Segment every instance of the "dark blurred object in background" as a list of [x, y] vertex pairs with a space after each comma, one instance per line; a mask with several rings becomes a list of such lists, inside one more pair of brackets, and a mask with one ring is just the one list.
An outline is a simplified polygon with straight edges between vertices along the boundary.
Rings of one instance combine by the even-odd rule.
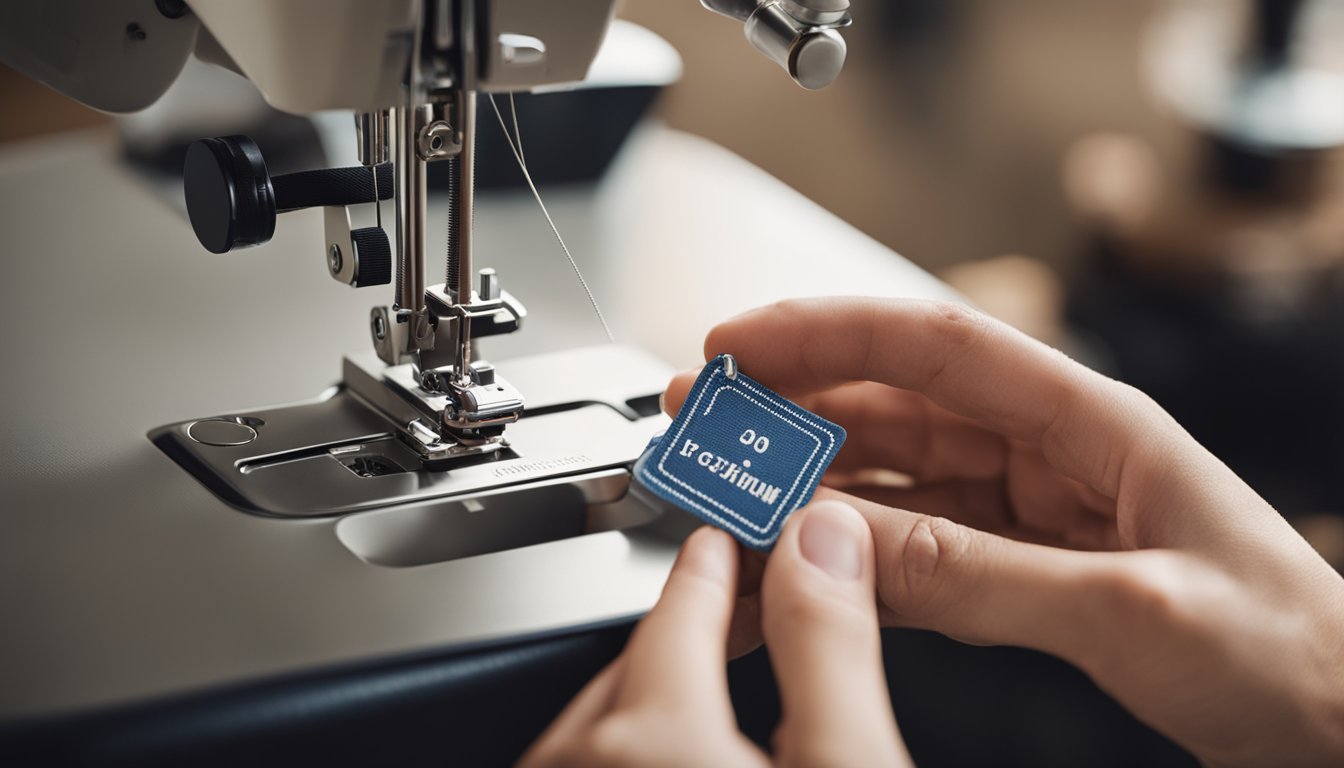
[[[1336, 1], [1216, 3], [1180, 1], [1156, 19], [1145, 59], [1152, 84], [1203, 145], [1195, 163], [1174, 165], [1141, 136], [1099, 133], [1076, 142], [1065, 159], [1064, 182], [1069, 199], [1090, 230], [1090, 242], [1071, 292], [1068, 319], [1075, 328], [1100, 341], [1113, 374], [1151, 394], [1201, 441], [1293, 520], [1326, 513], [1344, 522], [1344, 149], [1344, 63], [1334, 42], [1344, 38], [1344, 4]], [[1340, 552], [1323, 552], [1338, 565]]]
[[[600, 179], [633, 129], [660, 93], [661, 85], [634, 86], [630, 85], [563, 92], [517, 95], [513, 101], [521, 127], [524, 158], [534, 182], [542, 186], [588, 182]], [[524, 182], [522, 174], [493, 112], [487, 101], [480, 112], [481, 127], [478, 137], [477, 187], [481, 189], [523, 188]], [[429, 178], [432, 188], [447, 188], [447, 169], [445, 164], [430, 164]], [[507, 123], [512, 127], [510, 98], [497, 95], [496, 100]]]

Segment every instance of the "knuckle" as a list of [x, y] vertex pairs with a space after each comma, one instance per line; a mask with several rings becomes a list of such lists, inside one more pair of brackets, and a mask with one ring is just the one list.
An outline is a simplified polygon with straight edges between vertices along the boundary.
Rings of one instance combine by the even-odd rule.
[[1091, 652], [1078, 661], [1093, 674], [1105, 678], [1131, 674], [1134, 666], [1155, 663], [1173, 654], [1189, 657], [1219, 643], [1216, 630], [1228, 607], [1241, 603], [1245, 590], [1232, 575], [1190, 556], [1174, 551], [1144, 550], [1117, 555], [1123, 562], [1091, 576], [1083, 586], [1088, 590], [1087, 616], [1081, 625], [1089, 636]]
[[979, 338], [989, 324], [989, 317], [982, 312], [965, 304], [947, 301], [938, 301], [931, 305], [931, 320], [935, 329], [953, 345], [961, 347], [968, 346]]
[[1130, 554], [1123, 566], [1096, 577], [1100, 582], [1094, 586], [1099, 599], [1098, 608], [1110, 615], [1112, 622], [1116, 618], [1139, 627], [1155, 627], [1168, 626], [1179, 622], [1186, 610], [1188, 587], [1190, 579], [1189, 568], [1182, 557], [1174, 553], [1155, 551], [1146, 551]]
[[612, 716], [604, 719], [593, 726], [587, 735], [584, 764], [602, 766], [627, 765], [637, 752], [639, 744], [638, 734], [639, 730], [630, 720], [628, 716]]
[[928, 374], [924, 387], [928, 388], [934, 385], [949, 367], [972, 352], [984, 337], [990, 321], [986, 315], [966, 305], [953, 302], [935, 302], [929, 308], [927, 322], [943, 349], [941, 360]]
[[[941, 579], [950, 569], [958, 567], [965, 559], [972, 542], [965, 528], [947, 519], [919, 514], [902, 539], [898, 542], [894, 560], [895, 568], [879, 569], [878, 591], [884, 605], [901, 618], [916, 620], [928, 619], [937, 614]], [[894, 558], [879, 558], [879, 563], [891, 563]]]
[[[1105, 493], [1119, 495], [1122, 485], [1128, 484], [1131, 489], [1144, 489], [1143, 494], [1165, 487], [1165, 481], [1184, 466], [1181, 459], [1191, 457], [1190, 449], [1199, 447], [1172, 416], [1148, 394], [1129, 384], [1107, 379], [1104, 391], [1111, 408], [1110, 419], [1116, 439], [1109, 441], [1108, 449], [1104, 452], [1099, 476]], [[1148, 500], [1142, 497], [1132, 499], [1136, 504], [1144, 504]]]
[[1147, 393], [1131, 384], [1107, 378], [1105, 391], [1108, 399], [1113, 404], [1124, 423], [1141, 427], [1146, 435], [1150, 435], [1150, 442], [1162, 443], [1162, 440], [1152, 441], [1153, 437], [1170, 437], [1186, 434], [1175, 419], [1154, 399]]
[[[1131, 467], [1161, 472], [1170, 467], [1170, 459], [1185, 433], [1157, 402], [1140, 389], [1085, 368], [1075, 368], [1070, 375], [1062, 378], [1055, 415], [1042, 433], [1041, 439], [1049, 460], [1072, 466], [1102, 493], [1114, 497], [1125, 483]], [[1095, 440], [1096, 434], [1105, 434], [1107, 439]], [[1130, 488], [1146, 485], [1130, 483]]]
[[1152, 397], [1142, 390], [1128, 383], [1115, 380], [1111, 380], [1111, 398], [1120, 404], [1129, 413], [1147, 420], [1167, 417], [1166, 412]]

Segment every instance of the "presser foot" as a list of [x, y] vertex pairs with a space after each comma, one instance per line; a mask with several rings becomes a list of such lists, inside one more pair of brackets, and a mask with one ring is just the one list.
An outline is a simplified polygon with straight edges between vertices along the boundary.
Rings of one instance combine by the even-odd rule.
[[386, 366], [374, 361], [346, 358], [343, 364], [345, 386], [385, 417], [400, 437], [417, 452], [429, 469], [449, 469], [456, 459], [502, 451], [509, 447], [504, 428], [518, 421], [523, 413], [523, 400], [519, 391], [497, 374], [493, 366], [482, 361], [473, 365], [471, 379], [460, 383], [452, 380], [449, 373], [439, 369], [421, 369], [409, 364]]
[[672, 371], [648, 354], [629, 347], [607, 345], [508, 361], [499, 366], [509, 376], [501, 397], [515, 386], [528, 392], [528, 406], [502, 435], [487, 435], [475, 444], [445, 438], [432, 418], [441, 418], [448, 395], [424, 391], [410, 366], [385, 366], [375, 358], [345, 360], [343, 385], [314, 401], [169, 424], [149, 433], [153, 442], [215, 493], [248, 513], [282, 517], [317, 517], [346, 515], [380, 509], [458, 510], [449, 516], [466, 530], [484, 524], [462, 511], [489, 497], [488, 507], [508, 509], [493, 520], [512, 519], [520, 542], [540, 530], [553, 530], [557, 520], [571, 520], [568, 530], [581, 531], [595, 525], [623, 527], [662, 514], [627, 493], [631, 467], [653, 436], [666, 427], [667, 419], [658, 411], [657, 400]]

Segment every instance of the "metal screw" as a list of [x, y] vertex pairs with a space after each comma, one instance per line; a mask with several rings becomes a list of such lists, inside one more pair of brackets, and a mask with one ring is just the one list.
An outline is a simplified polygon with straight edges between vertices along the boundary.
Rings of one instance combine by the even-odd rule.
[[338, 275], [343, 266], [343, 257], [339, 245], [334, 243], [329, 246], [328, 257], [329, 268], [332, 275]]
[[418, 140], [418, 153], [421, 158], [427, 160], [433, 158], [448, 156], [455, 147], [455, 138], [452, 130], [448, 123], [440, 120], [424, 126], [419, 133]]
[[382, 314], [375, 314], [372, 319], [372, 332], [375, 338], [380, 341], [385, 339], [387, 334], [387, 329], [386, 322]]

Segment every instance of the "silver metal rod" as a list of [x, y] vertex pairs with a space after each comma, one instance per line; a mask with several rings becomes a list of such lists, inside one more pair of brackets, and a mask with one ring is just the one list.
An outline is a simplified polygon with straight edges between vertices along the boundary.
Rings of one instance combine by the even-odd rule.
[[363, 112], [355, 114], [359, 157], [361, 164], [371, 166], [389, 162], [389, 110], [384, 109], [368, 112]]
[[[397, 109], [398, 132], [397, 151], [397, 168], [398, 252], [401, 279], [398, 286], [398, 308], [411, 310], [417, 318], [425, 315], [426, 219], [426, 171], [424, 161], [419, 158], [416, 147], [418, 130], [417, 112], [428, 107]], [[413, 327], [412, 338], [421, 338]]]
[[395, 262], [395, 294], [393, 300], [395, 308], [400, 309], [405, 290], [406, 250], [404, 243], [403, 202], [405, 198], [403, 161], [402, 157], [404, 140], [401, 134], [402, 108], [392, 108], [390, 112], [390, 126], [389, 135], [394, 175], [393, 183], [395, 224], [394, 228], [395, 246], [394, 254]]
[[[462, 95], [462, 107], [461, 111], [462, 147], [457, 163], [458, 174], [454, 181], [458, 186], [454, 201], [457, 208], [449, 213], [457, 220], [456, 232], [457, 274], [453, 276], [457, 302], [461, 305], [472, 304], [473, 286], [473, 254], [475, 143], [477, 94], [473, 91], [464, 91]], [[465, 380], [470, 377], [471, 349], [470, 321], [463, 317], [459, 321], [455, 367], [460, 379]]]
[[473, 274], [472, 267], [473, 253], [474, 197], [476, 92], [468, 92], [463, 95], [462, 126], [463, 145], [458, 161], [459, 176], [457, 180], [459, 184], [456, 197], [457, 210], [452, 212], [458, 217], [457, 241], [459, 264], [458, 274], [454, 276], [454, 286], [460, 303], [470, 303], [473, 286]]
[[397, 307], [402, 313], [409, 312], [410, 317], [398, 316], [397, 354], [416, 354], [433, 346], [434, 337], [425, 295], [426, 281], [426, 167], [419, 151], [419, 132], [428, 122], [425, 118], [429, 111], [421, 74], [421, 33], [424, 20], [422, 6], [415, 5], [417, 16], [410, 63], [403, 86], [404, 103], [395, 112], [391, 132], [395, 134], [397, 226]]

